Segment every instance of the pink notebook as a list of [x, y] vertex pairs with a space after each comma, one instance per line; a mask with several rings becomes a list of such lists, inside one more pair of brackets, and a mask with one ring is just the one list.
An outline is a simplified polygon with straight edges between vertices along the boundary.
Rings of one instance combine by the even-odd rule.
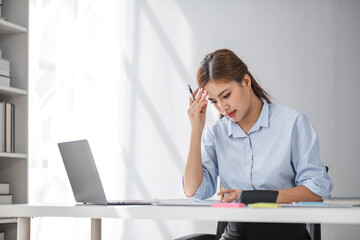
[[220, 203], [212, 203], [212, 205], [211, 206], [215, 208], [238, 208], [243, 207], [246, 205], [243, 203], [236, 203], [232, 202], [228, 203], [222, 202], [218, 202]]

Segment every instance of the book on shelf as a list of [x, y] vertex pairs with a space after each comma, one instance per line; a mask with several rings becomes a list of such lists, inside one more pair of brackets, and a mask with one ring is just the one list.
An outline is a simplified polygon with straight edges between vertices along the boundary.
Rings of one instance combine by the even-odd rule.
[[14, 152], [13, 140], [14, 138], [14, 125], [13, 127], [14, 119], [14, 105], [10, 103], [6, 102], [5, 109], [5, 148], [5, 152], [10, 152], [8, 153]]
[[2, 58], [0, 58], [0, 69], [8, 71], [10, 71], [10, 61]]
[[6, 103], [4, 102], [0, 102], [0, 152], [5, 152], [5, 145], [6, 147], [5, 140], [5, 127], [6, 129], [5, 120], [5, 107]]
[[11, 117], [11, 105], [10, 103], [6, 103], [5, 106], [5, 152], [11, 152], [11, 122], [12, 124]]
[[8, 194], [1, 194], [0, 197], [0, 204], [12, 204], [12, 195]]
[[6, 70], [0, 69], [0, 76], [9, 77], [10, 77], [10, 70]]
[[3, 194], [7, 195], [10, 194], [10, 183], [1, 183], [0, 181], [0, 195]]
[[[1, 63], [4, 65], [0, 65], [6, 68], [3, 69], [2, 67], [0, 67], [0, 84], [1, 86], [5, 86], [10, 87], [10, 62], [8, 60], [4, 59], [2, 59], [2, 53], [2, 49], [0, 49], [0, 63], [1, 61], [1, 60], [5, 60]], [[1, 0], [0, 1], [0, 9], [1, 7]], [[1, 17], [1, 13], [0, 11], [0, 15]]]
[[[2, 0], [0, 0], [0, 19], [6, 20], [5, 19], [2, 15], [2, 7], [3, 5]], [[1, 237], [0, 239], [1, 240]]]
[[5, 233], [4, 232], [0, 232], [0, 240], [5, 240]]
[[11, 152], [14, 153], [15, 153], [15, 105], [11, 104]]
[[5, 76], [1, 76], [0, 74], [0, 84], [1, 86], [5, 86], [10, 87], [10, 77]]
[[5, 102], [0, 102], [0, 152], [6, 152], [11, 153], [15, 152], [15, 140], [14, 136], [15, 130], [15, 118], [15, 108], [13, 104]]
[[331, 197], [329, 198], [323, 198], [323, 202], [328, 203], [330, 205], [360, 205], [360, 197]]
[[[0, 66], [0, 76], [7, 77], [11, 78], [10, 77], [10, 62], [8, 60], [4, 59], [3, 59], [5, 62], [5, 68], [1, 68]], [[2, 59], [2, 54], [3, 50], [1, 48], [0, 50], [0, 59]]]

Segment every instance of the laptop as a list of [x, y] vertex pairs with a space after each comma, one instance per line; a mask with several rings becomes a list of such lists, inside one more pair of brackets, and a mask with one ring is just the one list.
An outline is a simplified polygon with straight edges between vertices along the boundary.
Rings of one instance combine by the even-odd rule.
[[155, 201], [135, 200], [124, 200], [108, 201], [105, 194], [95, 163], [89, 144], [87, 140], [79, 140], [75, 141], [58, 143], [58, 145], [72, 189], [76, 202], [81, 203], [90, 204], [113, 205], [150, 205]]

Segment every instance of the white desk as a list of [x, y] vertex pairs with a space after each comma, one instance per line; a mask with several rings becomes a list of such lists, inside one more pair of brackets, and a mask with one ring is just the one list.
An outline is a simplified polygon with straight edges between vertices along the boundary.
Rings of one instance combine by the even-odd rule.
[[0, 217], [18, 217], [18, 240], [30, 240], [30, 217], [70, 217], [91, 218], [91, 240], [101, 240], [101, 218], [108, 218], [135, 219], [165, 219], [182, 220], [231, 221], [254, 222], [312, 223], [341, 224], [360, 224], [360, 207], [354, 208], [289, 208], [267, 209], [233, 208], [191, 207], [147, 206], [109, 206], [87, 205], [32, 205], [21, 204], [17, 205], [0, 205]]

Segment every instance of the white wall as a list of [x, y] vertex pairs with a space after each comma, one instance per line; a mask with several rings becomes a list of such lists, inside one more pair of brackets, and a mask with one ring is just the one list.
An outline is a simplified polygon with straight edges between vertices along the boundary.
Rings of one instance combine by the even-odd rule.
[[[274, 102], [296, 108], [309, 116], [319, 135], [322, 160], [330, 169], [329, 173], [335, 184], [333, 196], [360, 196], [359, 153], [360, 126], [359, 68], [360, 58], [360, 1], [312, 1], [308, 0], [284, 1], [237, 1], [149, 0], [125, 1], [120, 4], [109, 0], [97, 7], [74, 0], [59, 4], [58, 9], [74, 9], [75, 15], [70, 25], [77, 25], [68, 36], [77, 39], [76, 44], [70, 50], [65, 47], [60, 48], [64, 28], [48, 30], [64, 22], [60, 19], [52, 25], [45, 19], [29, 23], [44, 30], [47, 22], [48, 38], [42, 37], [42, 46], [32, 53], [34, 61], [47, 60], [57, 69], [44, 71], [44, 66], [34, 66], [33, 93], [30, 117], [38, 125], [30, 136], [33, 177], [30, 182], [43, 179], [34, 177], [46, 162], [47, 172], [56, 172], [56, 180], [46, 175], [48, 180], [41, 193], [33, 191], [33, 198], [39, 202], [73, 200], [55, 143], [70, 137], [82, 137], [89, 138], [109, 198], [183, 198], [181, 180], [189, 143], [189, 127], [187, 115], [188, 98], [187, 83], [195, 87], [196, 70], [204, 55], [219, 48], [228, 48], [236, 52], [248, 65], [250, 70], [258, 81], [273, 97]], [[215, 232], [215, 222], [207, 222], [133, 220], [129, 221], [109, 220], [104, 223], [106, 239], [150, 239], [170, 239], [194, 232]], [[360, 234], [359, 226], [323, 225], [323, 239], [358, 239]], [[216, 112], [210, 109], [207, 125], [216, 120]], [[61, 181], [61, 191], [68, 193], [60, 196], [54, 191]], [[68, 233], [67, 239], [83, 239], [79, 235]], [[110, 64], [113, 75], [104, 77], [100, 73], [106, 73]], [[87, 222], [81, 222], [80, 231], [87, 231]], [[52, 89], [62, 86], [56, 93], [56, 105]], [[66, 65], [66, 56], [77, 60]], [[37, 234], [37, 239], [47, 239], [45, 234]], [[31, 9], [46, 11], [37, 5]], [[98, 64], [87, 65], [92, 59]], [[64, 113], [67, 121], [60, 121]], [[56, 54], [43, 54], [56, 50]], [[63, 62], [59, 61], [59, 56], [65, 57]], [[81, 37], [82, 30], [87, 35]], [[49, 52], [47, 46], [54, 47]], [[99, 123], [103, 128], [95, 128]], [[53, 46], [55, 40], [59, 46]], [[35, 52], [41, 52], [40, 57]]]
[[[219, 48], [229, 48], [236, 52], [248, 65], [251, 71], [266, 90], [272, 95], [275, 102], [296, 108], [309, 116], [319, 135], [322, 161], [330, 167], [330, 174], [335, 184], [333, 196], [360, 196], [359, 154], [360, 120], [359, 96], [360, 84], [359, 79], [360, 47], [360, 1], [191, 1], [136, 1], [128, 6], [127, 43], [124, 51], [133, 64], [129, 64], [127, 78], [138, 102], [132, 102], [131, 110], [144, 107], [144, 112], [135, 111], [131, 113], [135, 121], [140, 118], [143, 123], [133, 132], [134, 149], [143, 149], [144, 145], [153, 138], [153, 134], [161, 136], [156, 147], [150, 145], [155, 161], [162, 162], [164, 171], [156, 171], [156, 175], [163, 175], [172, 184], [178, 184], [174, 176], [180, 176], [186, 155], [188, 140], [188, 129], [186, 114], [186, 83], [190, 82], [194, 86], [197, 67], [204, 55]], [[360, 235], [359, 226], [323, 225], [323, 239], [337, 239], [346, 236], [350, 239], [358, 239]], [[148, 131], [148, 135], [143, 136], [144, 131]], [[172, 191], [180, 190], [175, 186]], [[165, 158], [158, 157], [165, 154]]]

